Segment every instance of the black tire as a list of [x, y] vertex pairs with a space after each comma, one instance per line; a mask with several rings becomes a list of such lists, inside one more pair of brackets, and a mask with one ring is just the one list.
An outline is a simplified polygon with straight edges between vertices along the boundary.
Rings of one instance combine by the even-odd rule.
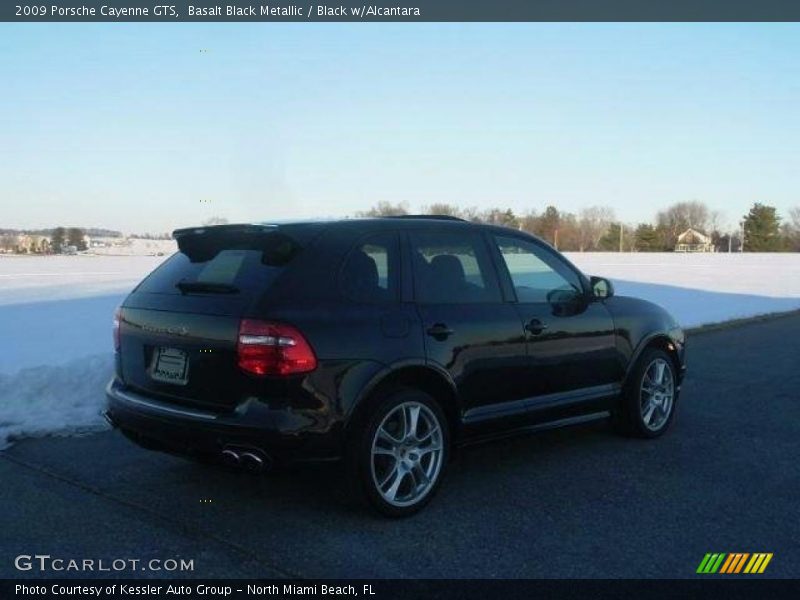
[[[347, 465], [354, 491], [375, 510], [383, 515], [391, 517], [406, 517], [416, 513], [429, 503], [439, 488], [444, 477], [449, 456], [450, 432], [444, 412], [432, 396], [420, 390], [406, 387], [401, 387], [386, 391], [372, 401], [367, 413], [355, 423], [349, 439]], [[415, 408], [417, 413], [417, 432], [424, 441], [416, 442], [417, 437], [409, 436], [403, 444], [392, 445], [383, 435], [376, 441], [380, 428], [389, 429], [399, 427], [391, 433], [402, 439], [399, 428], [401, 415], [403, 419]], [[394, 502], [387, 500], [387, 493], [391, 492], [393, 485], [384, 486], [384, 494], [379, 485], [379, 479], [392, 484], [401, 471], [399, 486], [395, 488], [396, 497]], [[380, 456], [373, 456], [373, 448], [376, 444], [381, 451]], [[384, 452], [389, 450], [396, 453], [391, 455]], [[418, 498], [413, 497], [415, 493], [420, 493]], [[438, 446], [440, 451], [431, 450]], [[429, 425], [435, 424], [438, 430]]]
[[[616, 431], [627, 436], [651, 439], [663, 435], [670, 427], [675, 417], [678, 394], [678, 382], [674, 363], [667, 353], [657, 348], [648, 348], [642, 354], [637, 362], [621, 396], [613, 420]], [[658, 372], [659, 365], [663, 365], [664, 385], [646, 386], [652, 389], [661, 389], [668, 385], [671, 386], [672, 396], [667, 410], [663, 394], [659, 394], [660, 402], [651, 402], [651, 395], [642, 390], [646, 374], [650, 382], [650, 376]], [[650, 418], [648, 423], [647, 416], [651, 408]]]

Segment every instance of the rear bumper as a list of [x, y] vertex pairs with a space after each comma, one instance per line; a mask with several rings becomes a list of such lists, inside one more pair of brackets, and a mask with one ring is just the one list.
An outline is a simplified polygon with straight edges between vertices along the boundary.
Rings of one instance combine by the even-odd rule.
[[226, 447], [256, 448], [277, 462], [289, 462], [337, 459], [341, 453], [341, 427], [309, 411], [297, 411], [290, 408], [272, 409], [257, 400], [245, 401], [230, 412], [220, 413], [170, 404], [127, 388], [115, 377], [106, 387], [107, 405], [106, 415], [110, 422], [130, 439], [145, 448], [183, 455], [219, 456]]

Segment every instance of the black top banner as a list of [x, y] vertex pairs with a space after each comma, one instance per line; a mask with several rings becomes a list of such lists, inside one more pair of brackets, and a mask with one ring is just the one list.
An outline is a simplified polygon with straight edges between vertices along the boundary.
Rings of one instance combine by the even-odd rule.
[[528, 21], [553, 22], [602, 22], [713, 21], [720, 22], [765, 21], [800, 21], [800, 0], [427, 0], [364, 0], [323, 3], [313, 0], [263, 2], [232, 0], [225, 2], [210, 2], [206, 0], [177, 1], [105, 0], [92, 1], [50, 0], [43, 2], [4, 0], [0, 5], [0, 20], [34, 22], [179, 22], [320, 22], [524, 22]]

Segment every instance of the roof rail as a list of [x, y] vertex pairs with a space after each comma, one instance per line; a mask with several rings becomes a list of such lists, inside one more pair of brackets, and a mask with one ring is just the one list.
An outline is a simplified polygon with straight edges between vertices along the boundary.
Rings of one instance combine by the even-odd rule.
[[408, 214], [404, 215], [391, 215], [384, 218], [403, 219], [427, 219], [434, 220], [455, 221], [459, 221], [464, 222], [465, 220], [459, 217], [448, 215], [440, 215], [418, 214]]

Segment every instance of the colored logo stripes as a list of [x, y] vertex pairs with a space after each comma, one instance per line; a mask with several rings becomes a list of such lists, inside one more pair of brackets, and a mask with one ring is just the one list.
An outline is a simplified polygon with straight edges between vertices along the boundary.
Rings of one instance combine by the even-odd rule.
[[697, 569], [697, 574], [737, 574], [741, 573], [750, 574], [764, 573], [767, 566], [773, 557], [773, 553], [707, 553], [704, 557]]

